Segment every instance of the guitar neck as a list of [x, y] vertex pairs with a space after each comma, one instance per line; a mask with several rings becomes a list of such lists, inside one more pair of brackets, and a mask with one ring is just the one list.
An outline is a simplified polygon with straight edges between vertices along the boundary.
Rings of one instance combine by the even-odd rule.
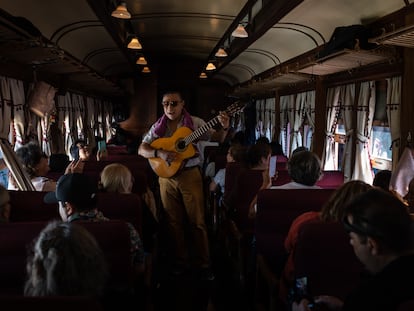
[[207, 123], [194, 131], [188, 136], [183, 140], [185, 140], [185, 144], [188, 145], [190, 144], [199, 138], [204, 134], [210, 129], [214, 126], [218, 124], [219, 122], [218, 116], [216, 116], [216, 117], [207, 122]]

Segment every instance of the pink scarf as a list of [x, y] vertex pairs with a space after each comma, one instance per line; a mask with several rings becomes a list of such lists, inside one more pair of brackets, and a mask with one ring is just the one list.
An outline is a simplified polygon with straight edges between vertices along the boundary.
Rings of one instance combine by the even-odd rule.
[[[167, 128], [167, 121], [168, 119], [166, 115], [164, 114], [156, 123], [154, 130], [154, 132], [158, 137], [162, 137], [165, 135]], [[194, 125], [190, 114], [184, 109], [183, 110], [183, 126], [185, 126], [191, 129], [192, 130], [194, 130]]]

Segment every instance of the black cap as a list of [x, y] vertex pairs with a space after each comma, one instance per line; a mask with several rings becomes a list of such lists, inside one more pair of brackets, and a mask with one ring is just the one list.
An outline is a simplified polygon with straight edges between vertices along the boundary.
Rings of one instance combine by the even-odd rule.
[[95, 201], [96, 192], [96, 188], [86, 175], [79, 173], [74, 173], [72, 174], [66, 174], [60, 177], [57, 182], [56, 191], [47, 193], [44, 198], [44, 203], [56, 203], [60, 201], [62, 202], [79, 203], [86, 203]]

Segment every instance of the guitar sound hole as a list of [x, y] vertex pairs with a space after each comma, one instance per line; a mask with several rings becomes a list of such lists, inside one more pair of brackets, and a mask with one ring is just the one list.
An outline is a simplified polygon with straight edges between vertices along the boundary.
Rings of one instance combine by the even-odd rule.
[[177, 150], [179, 151], [183, 151], [186, 147], [185, 142], [186, 141], [182, 140], [178, 142], [176, 146], [177, 146]]

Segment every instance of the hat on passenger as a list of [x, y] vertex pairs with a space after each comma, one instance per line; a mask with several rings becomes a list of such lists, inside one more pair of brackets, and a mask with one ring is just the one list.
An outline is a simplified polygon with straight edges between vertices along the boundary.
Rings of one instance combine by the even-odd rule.
[[96, 198], [96, 188], [91, 182], [86, 175], [79, 173], [73, 173], [71, 174], [66, 174], [60, 177], [57, 183], [55, 192], [50, 192], [45, 195], [44, 200], [45, 203], [56, 203], [60, 201], [63, 202], [78, 203], [93, 203]]

